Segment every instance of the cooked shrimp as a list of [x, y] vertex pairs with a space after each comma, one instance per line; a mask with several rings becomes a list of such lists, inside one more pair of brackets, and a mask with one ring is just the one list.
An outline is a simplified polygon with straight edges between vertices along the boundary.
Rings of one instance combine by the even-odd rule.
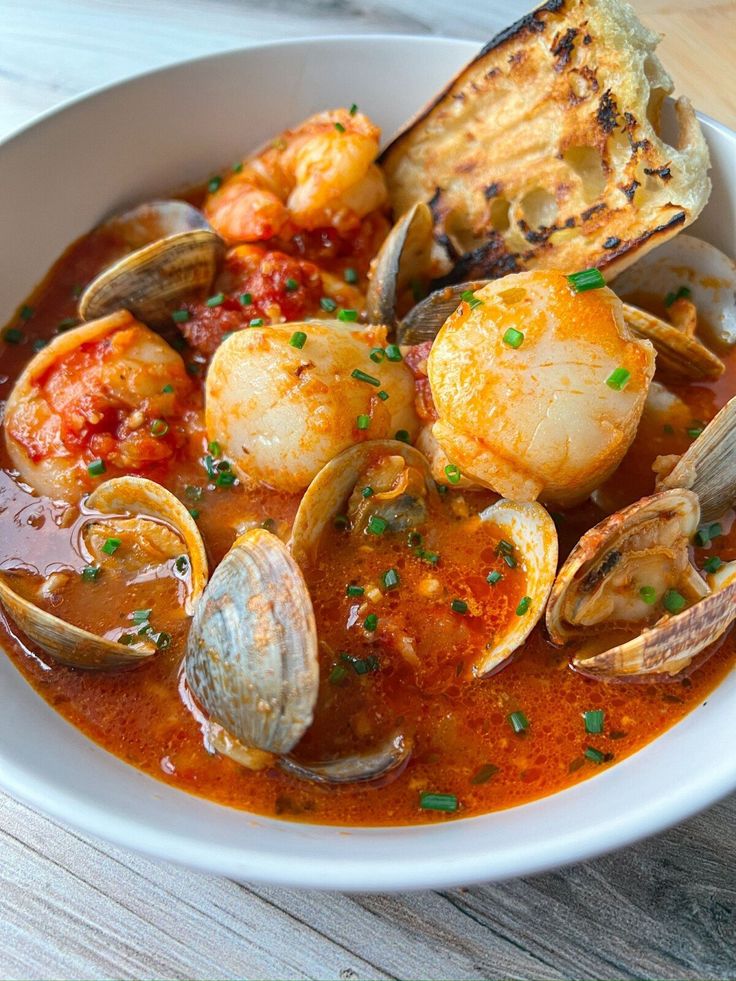
[[[391, 437], [403, 429], [413, 438], [419, 425], [413, 406], [413, 383], [411, 373], [403, 362], [370, 360], [371, 351], [386, 344], [385, 327], [360, 328], [343, 324], [310, 322], [249, 329], [232, 334], [217, 350], [209, 368], [206, 389], [206, 419], [208, 438], [217, 441], [240, 474], [284, 491], [303, 491], [322, 466], [344, 449], [359, 440]], [[289, 343], [295, 334], [303, 343], [301, 348]]]
[[340, 109], [315, 114], [293, 130], [287, 130], [267, 147], [245, 161], [241, 171], [228, 178], [205, 202], [204, 213], [215, 228], [230, 244], [265, 240], [297, 230], [330, 227], [343, 231], [354, 228], [361, 219], [387, 202], [387, 191], [383, 175], [374, 162], [379, 148], [380, 130], [363, 114]]
[[583, 500], [614, 471], [634, 438], [654, 371], [654, 350], [649, 342], [637, 339], [623, 321], [622, 304], [607, 287], [577, 294], [563, 273], [544, 270], [511, 275], [495, 281], [476, 292], [472, 306], [466, 302], [445, 322], [434, 343], [428, 361], [429, 378], [438, 417], [432, 431], [451, 462], [465, 475], [509, 498], [570, 505]]
[[39, 492], [55, 498], [78, 499], [80, 491], [89, 490], [107, 476], [148, 471], [171, 461], [188, 436], [187, 402], [194, 390], [181, 358], [162, 338], [123, 311], [60, 335], [33, 358], [17, 382], [7, 403], [4, 426], [9, 453], [22, 478]]

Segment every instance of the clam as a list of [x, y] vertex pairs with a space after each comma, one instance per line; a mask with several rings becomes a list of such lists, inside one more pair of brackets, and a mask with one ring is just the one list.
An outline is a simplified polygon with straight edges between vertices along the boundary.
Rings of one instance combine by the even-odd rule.
[[430, 263], [433, 238], [433, 225], [431, 211], [425, 202], [417, 202], [396, 222], [374, 260], [366, 300], [368, 322], [393, 326], [396, 322], [398, 305], [402, 294], [411, 287], [413, 282], [425, 280]]
[[645, 498], [607, 518], [585, 534], [572, 551], [556, 579], [545, 616], [551, 640], [560, 645], [595, 635], [644, 628], [635, 638], [590, 654], [590, 645], [583, 646], [571, 663], [583, 673], [604, 677], [675, 675], [688, 665], [697, 654], [716, 640], [736, 617], [736, 589], [729, 585], [714, 593], [690, 561], [689, 544], [700, 523], [700, 508], [696, 494], [676, 487]]
[[736, 396], [725, 405], [669, 471], [666, 476], [662, 476], [664, 459], [660, 457], [654, 463], [660, 475], [656, 486], [661, 489], [682, 487], [692, 490], [699, 497], [702, 520], [712, 520], [719, 517], [736, 502]]
[[381, 778], [407, 760], [412, 747], [402, 734], [395, 733], [381, 745], [367, 752], [325, 762], [305, 764], [288, 757], [311, 724], [317, 700], [319, 679], [316, 624], [310, 596], [298, 564], [280, 539], [263, 529], [253, 529], [238, 538], [212, 576], [192, 622], [184, 667], [188, 686], [206, 712], [207, 719], [193, 706], [209, 747], [254, 770], [276, 762], [293, 775], [322, 783], [363, 782]]
[[657, 353], [657, 368], [663, 368], [667, 374], [694, 380], [719, 378], [726, 369], [722, 360], [694, 336], [646, 311], [628, 304], [624, 304], [624, 315], [627, 323], [638, 335], [651, 341]]
[[501, 531], [503, 539], [513, 543], [526, 577], [526, 595], [530, 600], [528, 611], [524, 616], [516, 616], [505, 633], [488, 644], [482, 659], [475, 664], [473, 670], [476, 675], [486, 676], [497, 671], [523, 643], [543, 614], [554, 580], [557, 567], [558, 543], [555, 525], [545, 508], [535, 502], [519, 503], [502, 499], [484, 510], [479, 516], [482, 521], [491, 522]]
[[736, 345], [736, 263], [714, 246], [693, 236], [680, 234], [642, 257], [631, 267], [615, 279], [613, 288], [624, 299], [644, 294], [653, 295], [660, 301], [677, 296], [684, 286], [697, 311], [699, 327], [709, 340], [728, 346]]
[[476, 280], [444, 287], [433, 292], [413, 307], [397, 325], [397, 343], [405, 345], [414, 345], [433, 340], [442, 325], [461, 303], [463, 293], [474, 292], [487, 284], [490, 280]]
[[104, 270], [86, 288], [79, 300], [79, 314], [83, 320], [93, 320], [124, 307], [149, 326], [159, 326], [169, 322], [172, 311], [186, 299], [206, 293], [210, 289], [226, 245], [197, 209], [182, 201], [155, 201], [111, 219], [102, 226], [103, 230], [121, 239], [133, 251]]
[[[207, 577], [207, 559], [199, 532], [187, 510], [170, 492], [154, 482], [139, 477], [124, 477], [111, 480], [101, 486], [87, 500], [80, 535], [79, 548], [86, 560], [92, 559], [96, 550], [95, 539], [102, 535], [102, 541], [122, 531], [133, 532], [138, 540], [150, 542], [153, 550], [179, 556], [186, 555], [188, 560], [188, 594], [185, 609], [190, 614], [203, 592]], [[136, 645], [127, 645], [96, 634], [61, 619], [37, 606], [14, 589], [12, 575], [4, 572], [0, 577], [0, 601], [12, 618], [34, 644], [61, 663], [81, 669], [106, 669], [132, 666], [151, 657], [156, 651], [156, 645], [144, 635]]]

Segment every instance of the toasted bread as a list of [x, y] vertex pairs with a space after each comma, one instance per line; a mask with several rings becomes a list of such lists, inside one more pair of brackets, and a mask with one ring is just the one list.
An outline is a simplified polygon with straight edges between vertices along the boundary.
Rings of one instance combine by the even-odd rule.
[[708, 149], [691, 104], [683, 98], [675, 104], [680, 135], [677, 147], [666, 144], [659, 135], [660, 111], [674, 84], [653, 52], [659, 38], [639, 22], [631, 7], [621, 0], [550, 0], [490, 41], [473, 61], [387, 147], [381, 157], [396, 218], [418, 200], [430, 203], [443, 282], [491, 278], [528, 268], [559, 268], [570, 271], [596, 266], [610, 279], [638, 257], [695, 221], [710, 193]]

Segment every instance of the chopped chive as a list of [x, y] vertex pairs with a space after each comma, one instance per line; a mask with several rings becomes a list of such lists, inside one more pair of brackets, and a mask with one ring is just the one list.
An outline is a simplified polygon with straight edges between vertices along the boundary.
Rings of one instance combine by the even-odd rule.
[[516, 611], [516, 616], [521, 616], [525, 615], [528, 611], [531, 605], [531, 596], [524, 596], [519, 602]]
[[357, 416], [356, 423], [357, 429], [362, 431], [366, 430], [370, 427], [371, 419], [369, 415], [361, 414]]
[[71, 317], [67, 317], [69, 318], [64, 318], [58, 323], [57, 328], [57, 332], [61, 333], [66, 331], [77, 326], [78, 322], [77, 318]]
[[458, 810], [458, 800], [456, 795], [439, 793], [421, 792], [419, 805], [421, 809], [448, 812], [454, 812]]
[[233, 163], [231, 169], [233, 173], [241, 173], [243, 169], [243, 161], [238, 161]]
[[462, 475], [458, 467], [453, 464], [447, 464], [444, 469], [445, 474], [450, 483], [454, 485], [459, 483]]
[[353, 322], [357, 321], [358, 317], [358, 311], [354, 309], [340, 309], [338, 312], [338, 320], [345, 322]]
[[378, 398], [382, 400], [383, 401], [385, 401], [389, 398], [389, 394], [384, 390], [380, 390], [377, 394]]
[[377, 515], [371, 515], [367, 524], [367, 532], [377, 535], [383, 534], [386, 530], [388, 526], [387, 520]]
[[335, 664], [332, 668], [328, 676], [329, 683], [336, 685], [341, 684], [347, 676], [348, 672], [344, 665], [340, 664]]
[[411, 441], [409, 431], [402, 429], [395, 431], [394, 438], [398, 441], [403, 442], [409, 444]]
[[518, 349], [522, 344], [524, 340], [524, 336], [523, 332], [519, 331], [512, 327], [509, 327], [505, 332], [502, 339], [504, 343], [514, 349]]
[[150, 430], [151, 435], [156, 438], [160, 438], [167, 434], [169, 430], [169, 425], [164, 419], [155, 419], [151, 423]]
[[504, 539], [500, 539], [496, 548], [496, 554], [507, 554], [513, 551], [515, 546], [509, 541]]
[[320, 305], [322, 309], [328, 312], [333, 312], [337, 309], [337, 305], [335, 301], [328, 297], [322, 297], [320, 300]]
[[274, 518], [268, 517], [261, 524], [261, 528], [265, 530], [269, 531], [273, 533], [276, 531], [277, 523]]
[[516, 568], [517, 562], [513, 555], [505, 553], [502, 557], [505, 564], [510, 568]]
[[190, 312], [186, 309], [180, 309], [172, 312], [171, 316], [173, 321], [178, 323], [182, 323], [187, 322], [190, 318]]
[[465, 601], [456, 598], [451, 601], [450, 606], [453, 612], [463, 615], [468, 612], [468, 605]]
[[413, 530], [408, 532], [407, 539], [407, 545], [410, 547], [415, 547], [421, 545], [422, 541], [422, 535], [416, 531]]
[[31, 319], [34, 314], [34, 309], [30, 306], [25, 304], [21, 307], [19, 315], [21, 320], [27, 321]]
[[439, 553], [422, 549], [420, 548], [415, 551], [416, 557], [423, 561], [433, 565], [436, 565], [439, 560]]
[[583, 755], [588, 759], [598, 764], [600, 764], [606, 761], [606, 754], [588, 745], [583, 752]]
[[491, 571], [486, 578], [489, 584], [494, 585], [503, 579], [502, 573], [495, 571]]
[[101, 570], [99, 567], [90, 565], [83, 568], [81, 574], [83, 580], [88, 581], [94, 581], [99, 577]]
[[285, 287], [288, 292], [292, 292], [296, 291], [299, 287], [299, 282], [290, 277], [285, 280]]
[[334, 123], [335, 128], [338, 132], [343, 133], [346, 131], [344, 125], [339, 122], [335, 122], [335, 125]]
[[136, 636], [128, 633], [123, 633], [118, 639], [118, 643], [119, 643], [125, 646], [131, 646], [137, 642]]
[[161, 389], [162, 394], [173, 394], [175, 390], [173, 385], [171, 384], [167, 384]]
[[384, 360], [385, 354], [385, 350], [379, 347], [377, 347], [372, 349], [369, 355], [370, 359], [376, 363], [380, 363]]
[[264, 319], [259, 317], [253, 318], [249, 321], [249, 327], [253, 328], [258, 327], [262, 327], [264, 324]]
[[222, 183], [222, 177], [218, 175], [210, 179], [208, 183], [208, 189], [209, 193], [213, 193], [217, 191], [220, 187]]
[[469, 305], [471, 309], [474, 309], [481, 305], [483, 305], [484, 301], [476, 297], [472, 290], [466, 290], [461, 295], [461, 299]]
[[692, 427], [687, 429], [686, 432], [689, 438], [693, 439], [697, 439], [702, 433], [705, 427], [701, 425], [696, 425]]
[[382, 587], [386, 590], [396, 589], [400, 583], [400, 578], [398, 573], [394, 568], [390, 568], [383, 573], [381, 577], [381, 581]]
[[349, 113], [352, 117], [353, 116], [357, 113], [358, 109], [358, 105], [354, 103], [350, 106]]
[[374, 613], [367, 615], [363, 623], [364, 629], [369, 632], [373, 632], [376, 630], [378, 623], [378, 616]]
[[199, 376], [202, 366], [198, 363], [194, 362], [190, 362], [186, 364], [186, 370], [189, 375], [194, 376]]
[[33, 349], [36, 353], [41, 350], [48, 345], [48, 340], [40, 338], [34, 340], [33, 345], [32, 344]]
[[344, 652], [340, 654], [341, 659], [352, 666], [356, 674], [361, 675], [374, 672], [379, 670], [380, 666], [378, 659], [375, 655], [370, 655], [365, 658], [358, 658]]
[[649, 605], [653, 605], [657, 599], [657, 593], [654, 587], [650, 586], [642, 586], [639, 590], [639, 595], [644, 602]]
[[664, 424], [663, 427], [663, 432], [667, 435], [674, 435], [674, 429], [672, 425], [670, 424]]
[[594, 710], [588, 710], [583, 713], [584, 724], [586, 733], [591, 734], [599, 734], [603, 732], [605, 715], [604, 710], [598, 709]]
[[118, 549], [122, 545], [122, 541], [117, 538], [108, 538], [102, 547], [102, 551], [109, 555], [113, 555]]
[[719, 522], [715, 522], [710, 524], [708, 531], [709, 538], [712, 539], [721, 536], [723, 532], [721, 524]]
[[388, 344], [385, 350], [387, 360], [394, 362], [401, 362], [403, 359], [399, 346], [395, 344]]
[[233, 485], [236, 481], [236, 475], [229, 471], [225, 471], [219, 473], [215, 482], [217, 487], [228, 487]]
[[250, 292], [246, 292], [239, 295], [239, 302], [242, 306], [246, 306], [251, 305], [253, 301], [252, 295]]
[[200, 516], [200, 513], [199, 509], [193, 508], [189, 508], [188, 510], [191, 517], [195, 520]]
[[106, 466], [103, 460], [98, 459], [89, 463], [87, 468], [90, 476], [100, 476], [106, 472]]
[[346, 283], [351, 284], [356, 284], [358, 281], [358, 273], [353, 267], [349, 267], [344, 270], [344, 278]]
[[604, 277], [598, 269], [592, 268], [566, 276], [568, 281], [577, 293], [604, 287], [606, 285]]
[[189, 558], [185, 555], [181, 555], [176, 559], [174, 564], [176, 571], [182, 574], [186, 573], [189, 568]]
[[215, 307], [220, 305], [224, 302], [225, 298], [224, 293], [220, 292], [208, 298], [205, 302], [206, 306], [211, 307]]
[[721, 558], [717, 556], [710, 556], [704, 564], [704, 570], [708, 573], [715, 573], [724, 564]]
[[22, 331], [16, 328], [7, 328], [2, 335], [4, 342], [11, 344], [18, 344], [22, 341], [24, 336]]
[[663, 604], [666, 610], [672, 614], [676, 614], [682, 611], [686, 605], [686, 599], [677, 590], [671, 589], [665, 593], [663, 600]]
[[199, 501], [203, 494], [203, 488], [199, 486], [191, 485], [187, 485], [185, 488], [185, 495], [190, 499], [195, 501]]
[[363, 487], [361, 493], [364, 498], [369, 498], [374, 494], [374, 490], [371, 486], [367, 485], [368, 486]]
[[357, 380], [377, 387], [380, 386], [380, 380], [356, 368], [351, 373], [351, 377]]
[[150, 617], [152, 612], [152, 608], [148, 609], [134, 610], [131, 616], [133, 622], [140, 625], [150, 620]]
[[307, 340], [307, 334], [302, 331], [297, 331], [292, 334], [289, 342], [292, 347], [299, 349], [303, 348]]
[[339, 530], [344, 530], [348, 528], [349, 522], [347, 516], [343, 515], [336, 515], [333, 520], [333, 525]]
[[214, 464], [213, 458], [210, 454], [206, 454], [203, 460], [203, 465], [205, 468], [209, 477], [215, 478], [217, 474]]
[[83, 290], [83, 286], [79, 284], [75, 284], [72, 288], [71, 293], [73, 298], [78, 299], [82, 294]]
[[664, 303], [665, 307], [669, 307], [677, 300], [684, 298], [690, 298], [691, 294], [691, 289], [686, 286], [682, 286], [676, 291], [672, 291], [667, 293], [664, 299]]
[[158, 650], [163, 650], [169, 647], [171, 643], [171, 636], [167, 633], [162, 631], [156, 636], [155, 643]]
[[365, 591], [364, 587], [356, 585], [348, 584], [346, 587], [346, 596], [356, 597], [363, 596]]
[[631, 373], [624, 367], [617, 367], [608, 377], [606, 380], [606, 385], [612, 389], [618, 391], [624, 390], [631, 377]]
[[480, 767], [473, 776], [470, 782], [474, 785], [480, 785], [485, 783], [498, 772], [500, 768], [494, 764], [488, 763]]
[[507, 720], [511, 726], [515, 733], [519, 734], [527, 730], [530, 724], [525, 714], [521, 711], [514, 711], [507, 716]]

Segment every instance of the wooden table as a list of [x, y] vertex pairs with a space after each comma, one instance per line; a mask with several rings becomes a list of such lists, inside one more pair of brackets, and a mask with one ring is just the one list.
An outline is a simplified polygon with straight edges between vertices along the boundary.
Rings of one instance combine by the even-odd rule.
[[[629, 850], [560, 872], [500, 885], [410, 895], [361, 897], [246, 886], [161, 865], [79, 835], [0, 795], [0, 978], [507, 978], [734, 978], [736, 972], [736, 795], [684, 825]], [[503, 24], [473, 0], [189, 0], [34, 0], [32, 4], [0, 0], [0, 138], [36, 113], [80, 91], [176, 59], [271, 37], [378, 31], [451, 34], [484, 40]], [[649, 24], [667, 35], [661, 46], [663, 61], [696, 106], [736, 127], [735, 53], [736, 3], [729, 0], [637, 0], [636, 5]], [[716, 752], [735, 752], [733, 734], [726, 733]], [[507, 2], [508, 21], [524, 10], [526, 2]]]

